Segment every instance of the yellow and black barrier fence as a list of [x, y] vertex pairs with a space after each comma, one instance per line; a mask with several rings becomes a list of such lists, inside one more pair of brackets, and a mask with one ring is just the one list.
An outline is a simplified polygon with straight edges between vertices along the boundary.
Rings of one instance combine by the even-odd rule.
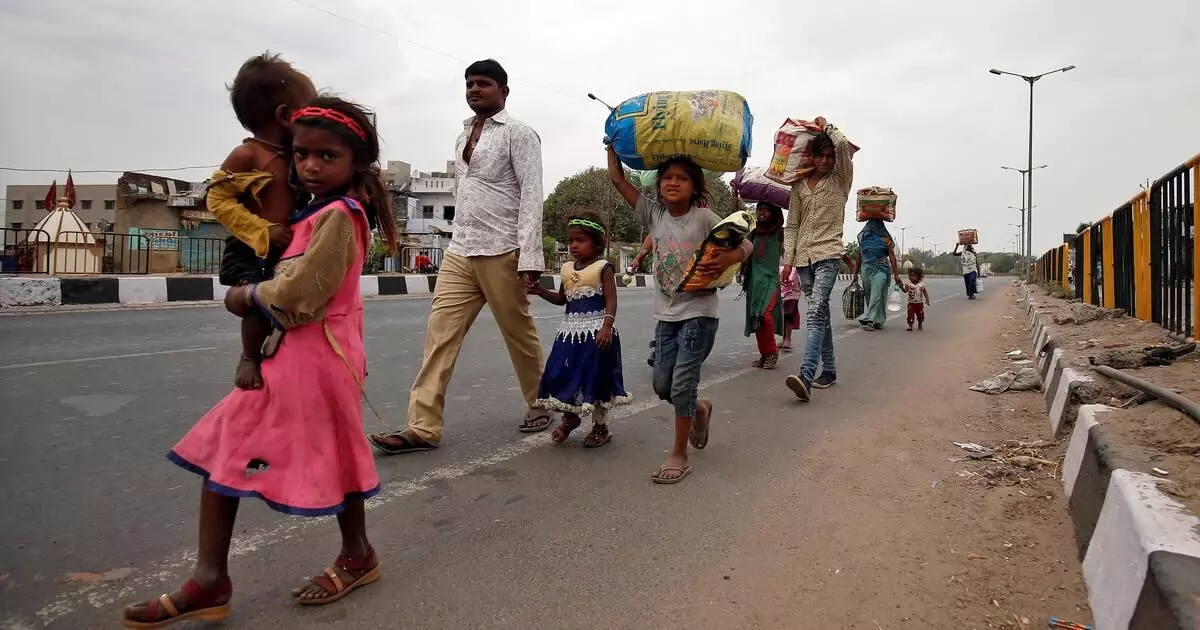
[[1146, 190], [1061, 245], [1046, 252], [1035, 262], [1033, 276], [1037, 282], [1060, 284], [1067, 293], [1084, 302], [1109, 308], [1121, 309], [1131, 316], [1157, 324], [1178, 335], [1200, 338], [1200, 320], [1196, 310], [1200, 302], [1200, 236], [1195, 228], [1200, 224], [1200, 154], [1158, 179]]

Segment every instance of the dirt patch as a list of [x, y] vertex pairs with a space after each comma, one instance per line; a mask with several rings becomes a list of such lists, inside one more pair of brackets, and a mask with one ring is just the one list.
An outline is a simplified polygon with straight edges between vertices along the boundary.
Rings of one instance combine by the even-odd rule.
[[[1118, 451], [1123, 463], [1139, 471], [1162, 478], [1159, 488], [1180, 502], [1193, 514], [1200, 514], [1200, 423], [1172, 408], [1156, 401], [1133, 409], [1113, 411], [1100, 416], [1106, 435]], [[1154, 469], [1167, 472], [1162, 474]]]
[[[1100, 402], [1116, 407], [1129, 406], [1099, 416], [1104, 432], [1125, 467], [1163, 478], [1160, 488], [1181, 502], [1194, 514], [1200, 514], [1200, 422], [1158, 401], [1149, 401], [1136, 390], [1102, 376], [1091, 369], [1092, 360], [1132, 358], [1147, 348], [1176, 345], [1166, 330], [1154, 324], [1122, 316], [1112, 317], [1109, 310], [1092, 321], [1077, 325], [1051, 323], [1087, 313], [1075, 321], [1085, 320], [1103, 309], [1039, 295], [1038, 308], [1050, 314], [1050, 319], [1044, 319], [1052, 337], [1064, 351], [1063, 358], [1066, 363], [1093, 377], [1099, 385]], [[1173, 390], [1188, 399], [1200, 402], [1200, 353], [1193, 352], [1179, 358], [1167, 366], [1128, 368], [1122, 365], [1113, 366], [1150, 383]], [[1156, 473], [1155, 468], [1168, 474]]]
[[[970, 385], [1029, 359], [1030, 338], [1010, 286], [993, 283], [988, 298], [937, 322], [916, 353], [904, 357], [905, 388], [882, 391], [847, 382], [838, 387], [854, 387], [855, 405], [884, 420], [843, 423], [807, 454], [793, 476], [775, 481], [759, 500], [780, 509], [762, 515], [761, 533], [754, 547], [739, 549], [738, 559], [757, 568], [747, 590], [763, 594], [796, 579], [796, 554], [803, 554], [804, 582], [779, 594], [789, 605], [756, 604], [756, 627], [853, 628], [975, 628], [1022, 629], [1043, 628], [1051, 615], [1087, 624], [1091, 617], [1058, 468], [1065, 444], [1048, 442], [1049, 424], [1041, 392], [1008, 392], [994, 396], [967, 390]], [[971, 442], [991, 447], [995, 454], [989, 459], [973, 460], [955, 442]], [[827, 519], [812, 516], [836, 514], [836, 530]], [[821, 487], [824, 492], [816, 497], [804, 488]], [[1021, 356], [1006, 356], [1014, 349], [1022, 349]]]

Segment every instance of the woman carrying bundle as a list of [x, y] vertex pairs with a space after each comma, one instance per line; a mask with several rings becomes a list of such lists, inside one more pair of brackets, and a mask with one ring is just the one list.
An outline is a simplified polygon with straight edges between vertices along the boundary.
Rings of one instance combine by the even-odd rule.
[[862, 274], [862, 282], [865, 293], [866, 307], [865, 313], [859, 321], [865, 330], [872, 331], [882, 329], [887, 318], [887, 295], [891, 279], [894, 278], [898, 286], [901, 282], [894, 250], [895, 244], [883, 221], [879, 219], [870, 219], [858, 235], [859, 252], [855, 269]]
[[[772, 369], [778, 364], [779, 350], [775, 336], [784, 334], [784, 322], [782, 305], [780, 299], [780, 268], [783, 216], [780, 208], [767, 202], [759, 202], [757, 206], [757, 225], [749, 238], [753, 246], [753, 252], [742, 266], [743, 287], [746, 294], [746, 321], [744, 333], [747, 337], [755, 334], [760, 357], [752, 363], [753, 367]], [[735, 211], [740, 209], [740, 202], [735, 191], [732, 200]]]

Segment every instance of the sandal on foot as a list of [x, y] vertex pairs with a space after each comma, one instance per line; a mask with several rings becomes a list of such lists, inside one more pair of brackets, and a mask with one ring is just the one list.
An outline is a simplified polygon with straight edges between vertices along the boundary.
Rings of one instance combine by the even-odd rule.
[[[339, 555], [333, 566], [327, 567], [322, 575], [309, 578], [309, 582], [324, 591], [327, 595], [323, 597], [309, 598], [301, 598], [294, 590], [292, 598], [300, 605], [323, 605], [335, 602], [347, 596], [354, 590], [377, 581], [381, 576], [381, 567], [372, 548], [365, 557], [353, 558], [343, 555]], [[346, 584], [338, 574], [338, 570], [354, 580]], [[362, 572], [356, 579], [354, 573]]]
[[751, 366], [755, 368], [762, 368], [766, 357], [766, 355], [760, 355], [760, 357], [752, 362]]
[[593, 428], [585, 439], [583, 444], [584, 448], [596, 448], [608, 443], [611, 439], [611, 434], [606, 425], [598, 425], [593, 425]]
[[567, 440], [571, 432], [580, 426], [582, 421], [577, 417], [573, 417], [565, 415], [552, 433], [551, 440], [557, 444], [561, 444]]
[[[697, 412], [693, 420], [692, 428], [689, 434], [689, 442], [694, 449], [702, 450], [707, 446], [711, 426], [712, 414], [712, 402], [707, 400], [703, 400], [698, 403]], [[703, 431], [699, 427], [700, 409], [704, 409], [704, 416]]]
[[[695, 469], [691, 466], [686, 464], [682, 466], [660, 466], [658, 470], [651, 475], [653, 483], [662, 484], [666, 485], [679, 483]], [[679, 474], [674, 477], [665, 477], [666, 472], [674, 472]]]
[[145, 620], [132, 619], [125, 615], [122, 620], [122, 626], [126, 628], [141, 629], [162, 628], [177, 622], [191, 620], [197, 621], [216, 622], [223, 620], [229, 613], [231, 607], [229, 601], [232, 595], [232, 587], [229, 577], [224, 577], [213, 588], [205, 588], [189, 578], [179, 590], [184, 594], [188, 607], [195, 607], [190, 610], [181, 612], [168, 595], [164, 594], [156, 599], [145, 602]]
[[779, 352], [772, 352], [765, 355], [761, 367], [763, 369], [773, 369], [777, 366], [779, 358]]
[[402, 431], [388, 434], [368, 434], [368, 440], [376, 449], [385, 454], [390, 455], [426, 451], [436, 449], [437, 445], [431, 444], [416, 436], [410, 430], [406, 429]]
[[537, 433], [545, 430], [551, 425], [552, 421], [550, 413], [542, 409], [536, 409], [537, 416], [523, 418], [518, 428], [521, 433]]

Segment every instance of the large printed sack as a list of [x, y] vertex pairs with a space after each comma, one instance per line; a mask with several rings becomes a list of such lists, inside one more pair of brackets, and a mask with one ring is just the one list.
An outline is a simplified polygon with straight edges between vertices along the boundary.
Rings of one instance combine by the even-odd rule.
[[737, 274], [740, 264], [731, 265], [718, 274], [705, 274], [699, 271], [700, 263], [710, 260], [723, 253], [739, 246], [756, 226], [756, 215], [749, 211], [736, 211], [714, 226], [695, 254], [691, 263], [677, 289], [679, 291], [701, 291], [719, 289], [729, 285]]
[[855, 320], [862, 316], [865, 312], [865, 293], [858, 281], [857, 276], [844, 291], [842, 296], [843, 314], [847, 320]]
[[961, 245], [974, 245], [978, 244], [978, 233], [977, 229], [963, 229], [958, 231], [958, 243]]
[[733, 92], [713, 90], [687, 92], [654, 92], [634, 97], [619, 104], [610, 114], [605, 124], [605, 133], [620, 160], [633, 170], [652, 170], [671, 157], [686, 156], [705, 169], [720, 172], [733, 172], [743, 167], [750, 153], [753, 117], [744, 98]]
[[[789, 186], [810, 173], [814, 168], [812, 160], [811, 142], [823, 129], [812, 122], [788, 118], [775, 133], [773, 155], [765, 176], [773, 181]], [[859, 148], [851, 143], [851, 155]]]
[[857, 221], [863, 222], [875, 219], [880, 219], [887, 222], [895, 221], [897, 197], [890, 187], [873, 186], [861, 189], [857, 193]]
[[767, 202], [781, 208], [788, 208], [791, 189], [765, 177], [765, 168], [755, 167], [745, 167], [736, 174], [731, 183], [731, 187], [736, 191], [743, 200], [756, 203], [761, 202]]
[[[657, 190], [657, 170], [645, 170], [641, 171], [635, 170], [632, 173], [637, 183], [643, 188]], [[721, 173], [706, 169], [702, 169], [705, 180], [711, 180], [719, 177]]]

